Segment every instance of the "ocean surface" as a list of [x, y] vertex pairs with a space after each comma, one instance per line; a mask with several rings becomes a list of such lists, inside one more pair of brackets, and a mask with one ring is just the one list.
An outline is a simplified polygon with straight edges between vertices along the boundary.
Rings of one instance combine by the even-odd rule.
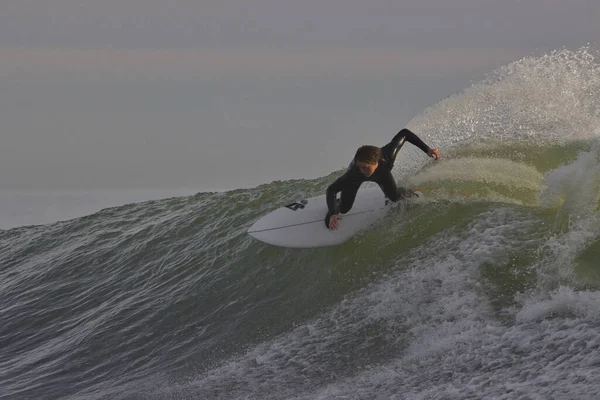
[[21, 226], [46, 224], [85, 216], [109, 207], [113, 207], [131, 203], [191, 194], [196, 192], [190, 189], [156, 189], [150, 190], [146, 189], [130, 190], [126, 189], [112, 190], [0, 190], [0, 229], [8, 229]]
[[570, 399], [599, 399], [600, 391], [600, 69], [594, 50], [583, 48], [577, 51], [559, 50], [540, 57], [525, 58], [492, 72], [484, 79], [426, 109], [408, 124], [419, 136], [442, 151], [443, 158], [435, 163], [408, 144], [402, 149], [394, 172], [402, 185], [422, 188], [424, 200], [397, 207], [387, 218], [340, 246], [315, 249], [287, 249], [266, 245], [251, 238], [245, 231], [258, 217], [292, 200], [320, 195], [341, 170], [317, 179], [274, 182], [249, 189], [204, 193], [131, 203], [58, 222], [0, 230], [0, 399]]

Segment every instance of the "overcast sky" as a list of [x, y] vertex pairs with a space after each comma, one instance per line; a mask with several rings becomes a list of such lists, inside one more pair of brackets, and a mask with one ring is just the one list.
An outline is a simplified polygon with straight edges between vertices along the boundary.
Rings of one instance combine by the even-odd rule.
[[0, 6], [0, 189], [192, 188], [204, 190], [254, 186], [278, 179], [309, 178], [325, 175], [346, 165], [358, 145], [383, 143], [429, 105], [468, 86], [496, 68], [529, 55], [537, 55], [562, 47], [575, 49], [590, 43], [597, 48], [600, 37], [600, 2], [596, 0], [402, 0], [301, 0], [4, 0]]

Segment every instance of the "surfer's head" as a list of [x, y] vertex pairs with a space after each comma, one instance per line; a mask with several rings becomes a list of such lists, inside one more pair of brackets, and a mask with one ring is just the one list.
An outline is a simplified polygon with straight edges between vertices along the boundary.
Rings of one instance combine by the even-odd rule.
[[363, 174], [367, 177], [371, 176], [374, 172], [377, 167], [382, 154], [379, 147], [369, 145], [365, 145], [360, 147], [355, 154], [354, 161]]

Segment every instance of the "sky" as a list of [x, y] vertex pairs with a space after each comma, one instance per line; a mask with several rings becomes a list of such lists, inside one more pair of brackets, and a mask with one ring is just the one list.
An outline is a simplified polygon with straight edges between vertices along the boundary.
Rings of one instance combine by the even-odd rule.
[[537, 55], [563, 47], [574, 49], [600, 41], [600, 3], [596, 0], [402, 0], [297, 0], [4, 0], [0, 6], [0, 190], [191, 189], [201, 191], [250, 187], [276, 180], [321, 177], [344, 167], [358, 146], [368, 144], [382, 145], [428, 106], [464, 88], [499, 67], [526, 56]]

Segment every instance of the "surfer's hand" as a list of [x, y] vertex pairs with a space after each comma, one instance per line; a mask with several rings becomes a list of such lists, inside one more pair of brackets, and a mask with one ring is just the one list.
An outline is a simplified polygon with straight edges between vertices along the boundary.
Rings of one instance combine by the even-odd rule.
[[335, 230], [337, 229], [339, 225], [339, 220], [342, 218], [338, 215], [331, 215], [329, 221], [329, 226], [328, 226], [330, 230]]
[[428, 156], [437, 160], [441, 157], [439, 150], [435, 149], [429, 149], [427, 153]]

